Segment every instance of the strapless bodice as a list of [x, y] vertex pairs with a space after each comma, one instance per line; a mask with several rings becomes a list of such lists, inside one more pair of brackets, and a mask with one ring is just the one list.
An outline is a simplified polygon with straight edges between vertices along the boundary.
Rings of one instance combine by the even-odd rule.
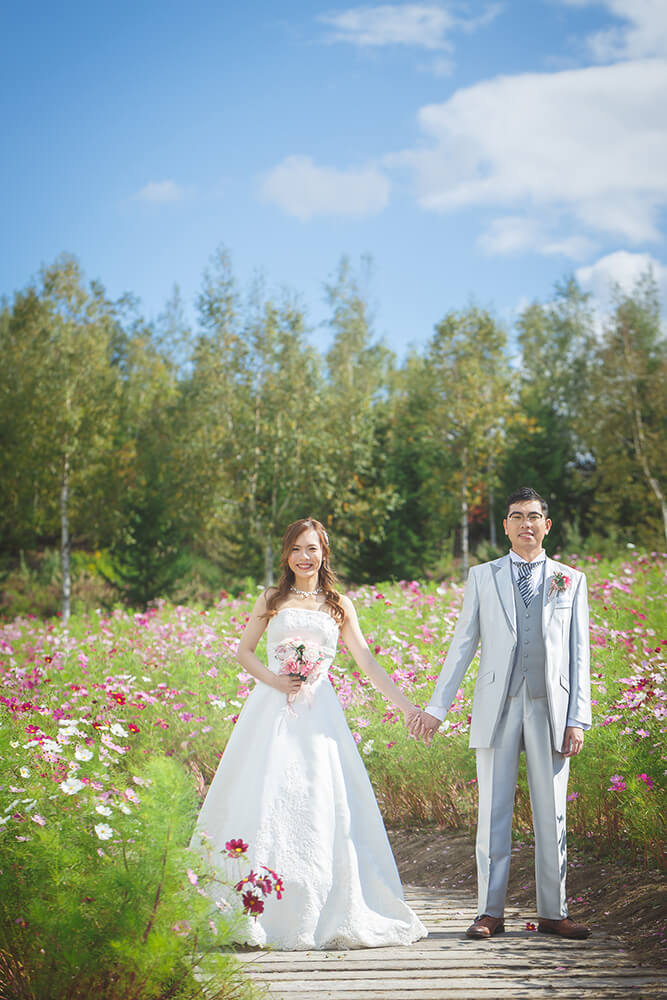
[[293, 607], [280, 609], [269, 621], [267, 629], [267, 651], [269, 668], [276, 673], [280, 670], [280, 662], [276, 650], [286, 644], [293, 645], [304, 643], [310, 648], [317, 647], [321, 656], [321, 662], [317, 671], [318, 675], [327, 671], [335, 656], [337, 646], [339, 629], [334, 619], [325, 611]]

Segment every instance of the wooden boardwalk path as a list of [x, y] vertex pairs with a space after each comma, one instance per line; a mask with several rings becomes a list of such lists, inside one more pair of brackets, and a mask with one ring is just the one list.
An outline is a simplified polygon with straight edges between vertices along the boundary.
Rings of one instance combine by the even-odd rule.
[[593, 998], [603, 1000], [638, 998], [667, 998], [663, 970], [641, 967], [614, 937], [595, 935], [580, 943], [527, 931], [524, 917], [511, 910], [506, 914], [506, 932], [485, 943], [467, 940], [463, 933], [476, 914], [471, 893], [457, 894], [419, 887], [406, 887], [407, 900], [429, 928], [429, 937], [410, 946], [347, 951], [307, 952], [245, 952], [241, 957], [248, 974], [268, 987], [268, 1000], [479, 1000], [508, 1000], [518, 998]]

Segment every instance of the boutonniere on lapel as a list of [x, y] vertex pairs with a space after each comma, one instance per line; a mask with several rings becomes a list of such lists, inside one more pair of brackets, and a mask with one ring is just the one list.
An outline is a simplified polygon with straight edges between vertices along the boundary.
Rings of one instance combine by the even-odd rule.
[[564, 593], [570, 585], [571, 581], [570, 577], [559, 571], [554, 573], [548, 593], [547, 597], [550, 598], [554, 594]]

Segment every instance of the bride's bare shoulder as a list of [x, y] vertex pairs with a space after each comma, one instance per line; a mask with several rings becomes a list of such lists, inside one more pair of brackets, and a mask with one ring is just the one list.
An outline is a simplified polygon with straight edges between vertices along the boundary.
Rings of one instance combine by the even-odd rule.
[[352, 601], [348, 596], [344, 594], [339, 594], [340, 604], [343, 609], [345, 613], [346, 618], [349, 616], [356, 616], [356, 613], [354, 605]]
[[253, 614], [263, 616], [268, 610], [268, 603], [271, 596], [276, 593], [277, 588], [273, 587], [269, 587], [258, 596], [253, 609]]

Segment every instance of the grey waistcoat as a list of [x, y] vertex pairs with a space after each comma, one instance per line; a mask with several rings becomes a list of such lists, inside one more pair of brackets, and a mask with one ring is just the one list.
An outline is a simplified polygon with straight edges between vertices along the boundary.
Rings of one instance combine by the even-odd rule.
[[517, 642], [514, 662], [508, 692], [509, 696], [516, 696], [519, 692], [522, 683], [525, 678], [530, 698], [546, 697], [545, 668], [545, 647], [542, 631], [542, 599], [544, 583], [544, 571], [542, 575], [542, 581], [527, 609], [525, 605], [512, 570], [517, 626]]

